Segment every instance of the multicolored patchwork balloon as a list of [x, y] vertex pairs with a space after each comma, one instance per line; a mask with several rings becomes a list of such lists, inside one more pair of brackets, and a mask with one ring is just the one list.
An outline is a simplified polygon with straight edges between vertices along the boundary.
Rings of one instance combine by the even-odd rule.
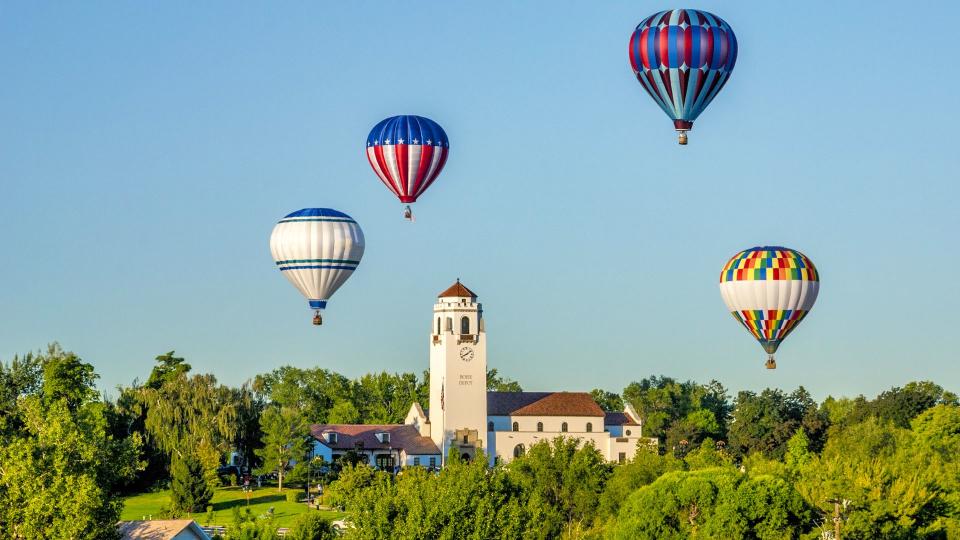
[[449, 143], [446, 133], [437, 123], [427, 118], [411, 115], [403, 115], [388, 118], [380, 122], [371, 130], [366, 143], [366, 153], [371, 167], [384, 184], [405, 204], [405, 218], [412, 220], [412, 214], [409, 204], [414, 202], [436, 179], [444, 167], [449, 151]]
[[654, 100], [674, 122], [681, 146], [687, 144], [687, 134], [696, 119], [728, 81], [737, 59], [737, 41], [733, 30], [725, 21], [708, 12], [692, 9], [675, 9], [659, 12], [645, 19], [636, 27], [629, 44], [629, 57], [636, 78]]
[[732, 315], [758, 340], [768, 354], [767, 368], [772, 369], [776, 367], [774, 355], [780, 344], [804, 318], [813, 306], [818, 294], [820, 282], [818, 271], [810, 259], [798, 251], [784, 247], [765, 246], [750, 248], [737, 254], [728, 261], [721, 272], [719, 285], [723, 299]]
[[283, 274], [308, 300], [310, 308], [316, 311], [312, 324], [319, 325], [323, 323], [319, 311], [325, 309], [328, 300], [352, 274], [359, 264], [364, 252], [364, 235], [359, 225], [347, 214], [329, 208], [307, 208], [289, 214], [279, 221], [273, 230], [270, 240], [270, 249], [277, 266]]

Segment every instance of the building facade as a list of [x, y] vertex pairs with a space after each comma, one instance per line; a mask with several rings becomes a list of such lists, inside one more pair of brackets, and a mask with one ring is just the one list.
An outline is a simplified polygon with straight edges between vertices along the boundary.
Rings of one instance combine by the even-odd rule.
[[591, 443], [611, 462], [631, 460], [639, 445], [656, 445], [659, 441], [642, 436], [642, 418], [628, 405], [624, 411], [604, 411], [587, 392], [487, 392], [486, 334], [482, 308], [475, 293], [458, 281], [439, 295], [433, 310], [429, 343], [430, 373], [430, 402], [427, 411], [414, 402], [402, 425], [353, 425], [337, 424], [313, 425], [314, 453], [332, 463], [351, 451], [362, 460], [387, 470], [405, 466], [442, 466], [452, 449], [464, 459], [473, 459], [480, 451], [493, 463], [510, 461], [541, 440], [568, 437]]

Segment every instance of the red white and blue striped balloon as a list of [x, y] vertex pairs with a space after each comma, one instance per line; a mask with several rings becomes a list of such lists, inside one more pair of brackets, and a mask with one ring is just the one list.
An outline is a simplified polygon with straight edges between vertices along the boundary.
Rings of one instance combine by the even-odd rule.
[[383, 183], [404, 203], [413, 203], [434, 182], [444, 166], [449, 152], [449, 143], [446, 133], [437, 123], [427, 118], [413, 115], [402, 115], [388, 118], [378, 123], [371, 131], [367, 139], [366, 153], [371, 166]]
[[[708, 12], [691, 9], [676, 9], [657, 13], [645, 19], [636, 28], [629, 42], [629, 60], [637, 79], [652, 98], [674, 122], [676, 130], [682, 133], [692, 128], [692, 124], [728, 81], [737, 59], [737, 41], [733, 30], [725, 21]], [[686, 141], [682, 134], [681, 141]]]

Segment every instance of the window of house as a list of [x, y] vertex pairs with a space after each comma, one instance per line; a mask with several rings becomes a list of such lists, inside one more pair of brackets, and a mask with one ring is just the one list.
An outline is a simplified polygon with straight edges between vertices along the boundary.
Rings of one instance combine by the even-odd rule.
[[429, 465], [432, 469], [432, 467], [436, 467], [436, 458], [434, 457], [430, 457], [429, 460]]
[[517, 458], [521, 457], [524, 453], [524, 448], [523, 444], [519, 444], [514, 447], [513, 454], [515, 458]]
[[626, 453], [624, 452], [619, 452], [618, 457], [618, 461], [621, 465], [622, 464], [626, 462]]
[[565, 422], [564, 421], [561, 425], [561, 432], [567, 432], [568, 430], [568, 424]]
[[494, 424], [491, 420], [491, 422], [488, 422], [488, 431], [490, 432], [494, 431]]
[[390, 434], [388, 433], [381, 433], [380, 435], [380, 439], [381, 443], [389, 443], [390, 441]]
[[470, 334], [470, 322], [468, 316], [462, 316], [460, 323], [460, 334]]
[[631, 429], [630, 431], [629, 429], [625, 431], [625, 434], [628, 436], [632, 435], [631, 434]]
[[586, 425], [586, 432], [588, 433], [592, 432], [592, 423], [588, 422]]
[[414, 457], [413, 461], [413, 465], [415, 466], [419, 466], [420, 464], [420, 458], [418, 457]]
[[327, 436], [327, 442], [332, 444], [336, 444], [338, 441], [338, 434], [336, 433], [328, 433]]
[[512, 429], [514, 432], [518, 432], [519, 430], [519, 426], [518, 422], [513, 422], [512, 427]]
[[537, 430], [538, 432], [542, 432], [543, 430], [543, 424], [542, 422], [538, 422], [537, 425]]

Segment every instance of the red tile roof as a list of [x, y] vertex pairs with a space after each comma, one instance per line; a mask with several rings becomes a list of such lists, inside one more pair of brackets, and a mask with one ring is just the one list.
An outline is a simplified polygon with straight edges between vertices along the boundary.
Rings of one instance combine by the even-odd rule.
[[589, 393], [581, 392], [488, 392], [488, 415], [507, 416], [577, 416], [604, 417], [604, 412]]
[[[323, 444], [335, 450], [347, 451], [357, 449], [358, 443], [362, 443], [364, 450], [386, 449], [390, 448], [403, 450], [408, 454], [440, 454], [439, 450], [430, 438], [421, 436], [415, 426], [403, 424], [379, 425], [329, 424], [313, 424], [311, 428], [311, 435]], [[324, 434], [328, 432], [333, 432], [338, 434], [337, 443], [327, 443]], [[381, 443], [377, 437], [377, 433], [390, 433], [390, 443]]]
[[447, 289], [438, 295], [439, 298], [450, 297], [463, 297], [476, 298], [477, 295], [461, 283], [458, 278], [455, 284], [452, 285]]

